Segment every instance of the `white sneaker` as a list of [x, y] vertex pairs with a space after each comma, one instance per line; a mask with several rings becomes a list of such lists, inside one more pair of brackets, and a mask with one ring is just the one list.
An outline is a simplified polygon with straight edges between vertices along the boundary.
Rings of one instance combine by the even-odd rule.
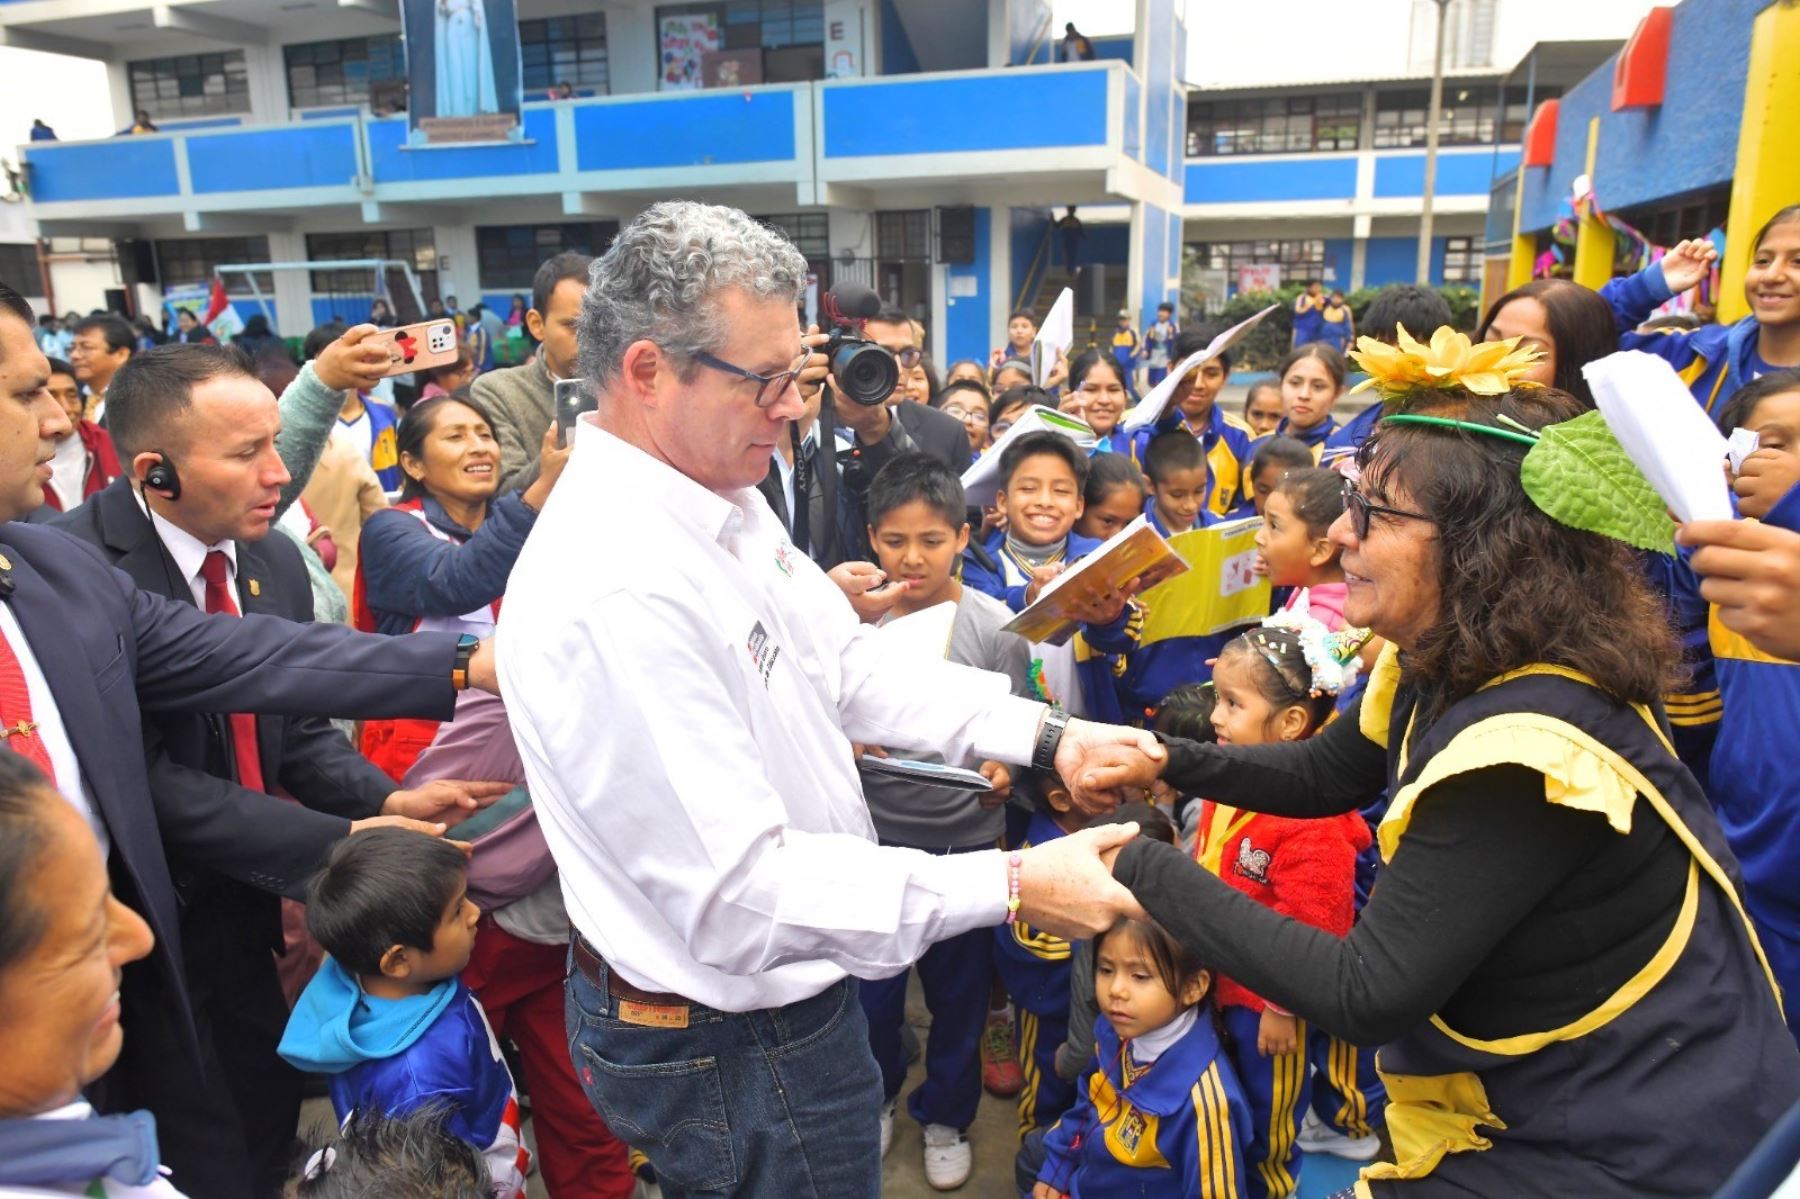
[[1369, 1161], [1374, 1159], [1380, 1151], [1379, 1136], [1372, 1135], [1356, 1138], [1348, 1137], [1320, 1120], [1314, 1111], [1308, 1109], [1296, 1142], [1298, 1149], [1308, 1153], [1323, 1153], [1353, 1161]]
[[893, 1135], [894, 1121], [897, 1100], [884, 1104], [880, 1112], [880, 1149], [883, 1160], [890, 1149]]
[[969, 1179], [972, 1169], [972, 1149], [968, 1139], [954, 1128], [938, 1124], [929, 1124], [924, 1127], [924, 1170], [928, 1184], [939, 1192], [960, 1189]]

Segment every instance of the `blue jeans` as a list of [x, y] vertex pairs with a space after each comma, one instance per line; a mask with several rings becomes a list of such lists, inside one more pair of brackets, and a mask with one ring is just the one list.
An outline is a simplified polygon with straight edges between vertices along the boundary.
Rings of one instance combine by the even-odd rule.
[[845, 980], [814, 997], [776, 1009], [733, 1014], [691, 1004], [686, 1029], [652, 1028], [620, 1021], [617, 1000], [573, 968], [567, 980], [565, 1020], [573, 1063], [590, 1101], [617, 1137], [649, 1156], [666, 1199], [732, 1196], [777, 1199], [877, 1199], [880, 1189], [879, 1113], [883, 1084], [868, 1047], [868, 1032], [853, 980]]

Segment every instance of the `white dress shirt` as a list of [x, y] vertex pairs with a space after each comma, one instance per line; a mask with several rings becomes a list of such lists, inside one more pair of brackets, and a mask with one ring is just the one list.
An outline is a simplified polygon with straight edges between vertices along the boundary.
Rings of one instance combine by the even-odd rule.
[[197, 606], [205, 610], [205, 582], [201, 573], [207, 555], [214, 550], [223, 552], [227, 561], [226, 586], [234, 610], [239, 608], [235, 580], [235, 542], [229, 540], [209, 546], [146, 505], [155, 531], [175, 562]]
[[839, 589], [789, 539], [755, 488], [717, 495], [583, 418], [570, 462], [514, 568], [498, 631], [499, 679], [541, 826], [556, 859], [572, 924], [630, 983], [731, 1012], [773, 1008], [814, 996], [848, 975], [883, 978], [909, 966], [930, 943], [1003, 920], [1008, 887], [999, 851], [943, 856], [876, 845], [850, 742], [939, 751], [949, 762], [1029, 760], [1044, 707], [1010, 695], [1005, 677], [900, 652], [872, 626], [861, 625]]
[[31, 703], [32, 720], [55, 773], [57, 789], [85, 818], [99, 842], [103, 858], [109, 853], [110, 842], [107, 830], [80, 770], [79, 762], [45, 675], [9, 603], [0, 602], [0, 630], [19, 662]]
[[70, 433], [56, 444], [51, 464], [52, 474], [50, 484], [57, 495], [61, 511], [70, 511], [81, 504], [88, 467], [88, 451], [78, 432], [72, 428]]

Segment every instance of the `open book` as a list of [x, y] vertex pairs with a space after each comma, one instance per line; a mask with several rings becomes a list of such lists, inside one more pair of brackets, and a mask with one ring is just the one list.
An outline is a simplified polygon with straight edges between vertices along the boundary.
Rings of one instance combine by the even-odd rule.
[[1141, 646], [1173, 638], [1202, 636], [1258, 622], [1270, 611], [1270, 585], [1267, 577], [1254, 573], [1255, 539], [1263, 518], [1250, 515], [1179, 533], [1168, 539], [1173, 550], [1190, 565], [1188, 571], [1140, 594], [1139, 600], [1145, 615], [1138, 634]]
[[1085, 453], [1093, 448], [1098, 440], [1091, 427], [1079, 419], [1043, 405], [1033, 405], [979, 458], [967, 468], [961, 477], [967, 503], [984, 507], [992, 505], [1000, 488], [999, 465], [1002, 453], [1013, 442], [1029, 433], [1043, 431], [1055, 432], [1067, 437]]
[[1125, 413], [1120, 423], [1121, 427], [1128, 432], [1153, 425], [1163, 417], [1178, 385], [1191, 371], [1230, 348], [1280, 305], [1271, 305], [1244, 321], [1220, 333], [1203, 349], [1191, 354], [1174, 365], [1164, 379], [1135, 406]]
[[1004, 627], [1034, 643], [1062, 645], [1074, 634], [1080, 622], [1072, 610], [1075, 604], [1104, 597], [1134, 579], [1142, 579], [1144, 589], [1187, 571], [1189, 565], [1142, 515], [1044, 586], [1037, 599]]

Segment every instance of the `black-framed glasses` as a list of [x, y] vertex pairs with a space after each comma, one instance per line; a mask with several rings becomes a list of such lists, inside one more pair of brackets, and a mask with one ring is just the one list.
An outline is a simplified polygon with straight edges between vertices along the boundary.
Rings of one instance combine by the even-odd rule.
[[766, 408], [778, 400], [795, 381], [803, 366], [807, 356], [804, 351], [796, 360], [795, 365], [788, 370], [768, 375], [756, 373], [723, 360], [709, 353], [702, 351], [692, 354], [693, 359], [702, 365], [720, 372], [756, 382], [758, 387], [752, 401], [757, 408]]
[[923, 351], [915, 346], [896, 351], [892, 351], [899, 366], [903, 369], [911, 369], [919, 365], [923, 358]]
[[1343, 484], [1342, 491], [1346, 511], [1351, 515], [1353, 528], [1359, 541], [1368, 538], [1372, 516], [1379, 514], [1388, 517], [1413, 519], [1434, 523], [1432, 517], [1422, 513], [1394, 508], [1370, 503], [1350, 480], [1346, 479]]

